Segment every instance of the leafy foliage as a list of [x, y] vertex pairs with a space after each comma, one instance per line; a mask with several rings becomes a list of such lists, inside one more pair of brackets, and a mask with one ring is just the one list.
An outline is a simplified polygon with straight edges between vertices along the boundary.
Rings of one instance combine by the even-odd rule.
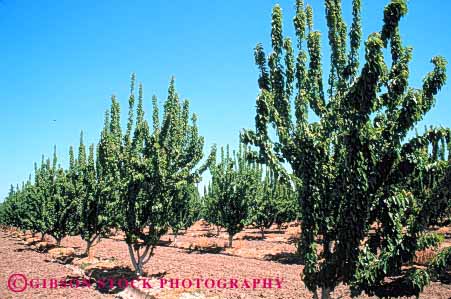
[[139, 85], [138, 102], [136, 109], [136, 119], [134, 115], [134, 77], [132, 77], [131, 92], [129, 99], [129, 115], [126, 132], [123, 137], [120, 125], [119, 106], [117, 101], [113, 96], [110, 116], [105, 119], [105, 127], [102, 133], [101, 156], [105, 170], [108, 174], [114, 196], [111, 207], [122, 212], [118, 215], [113, 215], [118, 227], [125, 232], [126, 238], [132, 262], [138, 275], [143, 273], [142, 267], [150, 258], [157, 243], [162, 235], [166, 233], [173, 218], [178, 212], [181, 195], [188, 186], [198, 181], [202, 172], [208, 167], [208, 159], [205, 165], [198, 166], [203, 154], [204, 138], [198, 135], [197, 118], [194, 113], [190, 121], [188, 100], [180, 102], [173, 79], [169, 86], [168, 97], [164, 104], [163, 118], [160, 125], [159, 115], [156, 96], [153, 100], [153, 126], [152, 131], [144, 117], [143, 102], [143, 88]]
[[212, 176], [212, 180], [208, 189], [207, 198], [210, 210], [215, 210], [218, 212], [210, 215], [213, 221], [226, 229], [229, 235], [229, 248], [233, 243], [233, 236], [242, 230], [247, 223], [249, 216], [249, 206], [257, 191], [258, 185], [261, 178], [261, 168], [256, 164], [248, 162], [246, 158], [247, 151], [241, 147], [237, 153], [230, 153], [228, 145], [225, 151], [221, 148], [220, 162], [209, 165]]
[[451, 263], [451, 247], [447, 247], [440, 251], [431, 261], [428, 266], [428, 273], [429, 271], [431, 277], [435, 279], [439, 278], [441, 275], [445, 273], [446, 269], [450, 267]]
[[168, 97], [164, 104], [163, 118], [160, 125], [157, 98], [153, 97], [152, 130], [144, 117], [143, 100], [143, 88], [139, 86], [137, 107], [135, 116], [135, 75], [132, 75], [129, 102], [129, 110], [127, 127], [123, 135], [120, 123], [120, 108], [117, 99], [113, 96], [110, 110], [105, 113], [105, 120], [96, 154], [94, 145], [90, 145], [88, 155], [81, 134], [77, 160], [72, 146], [69, 151], [70, 163], [67, 171], [57, 165], [56, 151], [52, 160], [43, 160], [40, 167], [36, 167], [34, 185], [30, 181], [21, 188], [12, 189], [7, 199], [1, 206], [0, 214], [2, 223], [51, 235], [59, 242], [67, 234], [79, 234], [87, 243], [87, 252], [95, 240], [108, 233], [111, 228], [118, 228], [124, 231], [132, 262], [138, 275], [143, 273], [143, 265], [149, 260], [160, 237], [167, 232], [169, 226], [176, 230], [186, 227], [192, 223], [198, 199], [196, 184], [200, 179], [201, 173], [206, 170], [213, 159], [212, 155], [203, 165], [199, 165], [203, 155], [204, 138], [198, 134], [196, 114], [189, 116], [189, 102], [185, 100], [181, 102], [175, 90], [174, 78], [170, 81]]
[[171, 228], [174, 235], [174, 243], [179, 231], [183, 229], [187, 230], [186, 229], [192, 225], [195, 221], [199, 219], [200, 211], [200, 198], [197, 186], [193, 183], [180, 186], [177, 195], [172, 203], [172, 207], [171, 212], [172, 215], [169, 219], [169, 223]]
[[[256, 45], [254, 55], [259, 72], [258, 85], [260, 90], [256, 102], [255, 130], [244, 130], [240, 136], [244, 144], [253, 146], [253, 150], [241, 146], [237, 153], [221, 148], [220, 161], [216, 162], [216, 148], [202, 166], [204, 139], [199, 135], [196, 114], [190, 116], [189, 102], [180, 100], [172, 78], [162, 114], [158, 110], [157, 98], [153, 97], [152, 125], [145, 120], [143, 88], [139, 84], [136, 108], [135, 75], [131, 80], [127, 126], [122, 131], [119, 101], [113, 95], [97, 147], [92, 144], [87, 152], [81, 135], [77, 159], [71, 146], [69, 167], [66, 171], [57, 163], [56, 148], [53, 159], [43, 159], [39, 167], [35, 164], [34, 182], [31, 177], [19, 187], [12, 187], [5, 201], [0, 204], [0, 223], [53, 236], [59, 243], [65, 235], [80, 234], [88, 246], [114, 228], [124, 231], [133, 266], [138, 275], [143, 274], [143, 266], [150, 258], [160, 238], [170, 227], [176, 233], [201, 217], [228, 230], [230, 247], [234, 236], [251, 222], [263, 230], [273, 224], [302, 219], [299, 251], [305, 264], [303, 275], [305, 285], [316, 295], [319, 288], [326, 299], [339, 283], [350, 284], [353, 296], [365, 292], [371, 295], [385, 283], [387, 277], [400, 276], [419, 294], [430, 281], [441, 276], [450, 264], [451, 251], [447, 248], [440, 251], [424, 270], [416, 267], [413, 262], [416, 251], [439, 246], [444, 236], [428, 232], [431, 226], [450, 224], [451, 210], [451, 131], [447, 128], [426, 128], [422, 134], [412, 134], [418, 123], [435, 103], [435, 97], [446, 81], [446, 60], [440, 56], [432, 58], [433, 69], [426, 75], [420, 88], [409, 87], [409, 63], [412, 58], [412, 49], [402, 45], [399, 24], [407, 12], [407, 0], [391, 0], [384, 10], [382, 30], [367, 37], [363, 64], [359, 58], [362, 37], [361, 18], [361, 0], [352, 0], [352, 23], [349, 31], [343, 19], [341, 0], [324, 0], [330, 50], [330, 65], [324, 85], [320, 32], [314, 30], [313, 10], [301, 0], [296, 0], [296, 14], [293, 20], [296, 37], [295, 43], [282, 32], [282, 9], [277, 4], [273, 9], [271, 27], [271, 53], [267, 56], [261, 44]], [[213, 175], [201, 201], [196, 186], [207, 167]]]
[[[423, 232], [443, 210], [449, 211], [449, 186], [442, 185], [441, 193], [429, 192], [417, 181], [434, 172], [435, 181], [443, 179], [433, 171], [448, 163], [434, 154], [428, 155], [428, 148], [446, 140], [449, 148], [450, 130], [440, 128], [427, 130], [424, 134], [408, 140], [408, 134], [435, 103], [435, 96], [446, 81], [446, 60], [440, 56], [432, 58], [433, 70], [424, 77], [422, 89], [417, 89], [407, 86], [412, 49], [402, 45], [398, 22], [407, 12], [406, 0], [393, 0], [384, 9], [384, 24], [380, 32], [371, 34], [365, 42], [365, 59], [360, 71], [358, 55], [361, 39], [360, 0], [353, 0], [353, 20], [349, 34], [349, 49], [347, 49], [347, 29], [342, 17], [341, 0], [325, 0], [328, 37], [331, 53], [328, 88], [324, 90], [321, 58], [320, 33], [313, 29], [313, 13], [310, 6], [304, 7], [303, 0], [297, 0], [294, 24], [297, 40], [297, 61], [289, 39], [282, 36], [282, 9], [277, 5], [273, 8], [271, 37], [272, 51], [267, 59], [261, 44], [255, 47], [255, 61], [260, 71], [255, 131], [245, 130], [242, 134], [243, 142], [256, 146], [258, 150], [250, 155], [251, 159], [266, 163], [284, 177], [295, 182], [299, 193], [302, 223], [301, 250], [305, 264], [303, 276], [306, 285], [314, 294], [319, 287], [326, 299], [339, 282], [351, 284], [356, 294], [362, 291], [372, 293], [372, 287], [382, 284], [384, 277], [399, 274], [402, 264], [412, 260], [418, 241], [424, 242]], [[421, 272], [411, 272], [420, 291], [420, 285], [429, 281]], [[391, 55], [391, 67], [384, 60], [385, 48]], [[369, 230], [374, 223], [379, 223], [380, 229], [373, 235]], [[276, 130], [274, 135], [268, 130], [269, 123]], [[288, 173], [284, 164], [289, 164], [293, 173]], [[316, 116], [309, 118], [310, 112]]]
[[77, 203], [76, 224], [76, 229], [82, 239], [86, 241], [86, 254], [89, 255], [90, 249], [96, 240], [100, 242], [100, 237], [106, 236], [111, 225], [106, 216], [107, 211], [105, 199], [100, 189], [101, 178], [99, 174], [99, 166], [95, 159], [95, 151], [93, 143], [90, 145], [88, 155], [86, 155], [86, 148], [83, 142], [83, 133], [81, 133], [77, 160], [74, 159], [74, 154], [72, 146], [69, 153], [70, 161], [68, 173], [70, 184], [70, 197]]
[[73, 234], [75, 230], [74, 217], [76, 214], [76, 203], [70, 195], [71, 186], [68, 177], [68, 172], [57, 165], [56, 147], [55, 147], [53, 159], [47, 159], [46, 163], [42, 162], [40, 168], [36, 169], [35, 178], [35, 204], [40, 206], [36, 215], [28, 214], [38, 223], [37, 228], [43, 235], [48, 234], [56, 239], [58, 246], [65, 235]]
[[289, 222], [297, 219], [299, 210], [296, 204], [295, 192], [290, 184], [278, 180], [276, 175], [271, 170], [267, 169], [265, 174], [261, 181], [257, 182], [257, 191], [253, 197], [250, 206], [250, 211], [249, 222], [252, 223], [261, 230], [262, 238], [264, 238], [264, 229], [269, 229], [274, 222], [280, 225], [285, 222]]

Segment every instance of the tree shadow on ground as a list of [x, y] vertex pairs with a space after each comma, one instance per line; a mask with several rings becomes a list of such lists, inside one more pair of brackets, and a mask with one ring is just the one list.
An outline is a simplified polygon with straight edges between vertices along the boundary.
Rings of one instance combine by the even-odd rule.
[[16, 241], [12, 243], [15, 245], [25, 245], [27, 245], [23, 243], [25, 242], [21, 241]]
[[303, 265], [304, 263], [301, 257], [297, 254], [296, 253], [282, 252], [283, 253], [272, 254], [268, 254], [263, 257], [264, 260], [277, 262], [282, 264], [297, 265]]
[[210, 231], [201, 231], [205, 233], [202, 234], [198, 236], [202, 237], [217, 237], [217, 234]]
[[243, 236], [239, 239], [244, 240], [250, 241], [257, 240], [263, 240], [267, 237], [265, 235], [265, 238], [263, 238], [260, 236], [255, 235], [249, 236], [251, 235], [246, 235], [244, 236]]
[[[177, 234], [177, 236], [182, 236], [186, 235], [187, 232], [184, 230], [183, 231], [179, 231]], [[168, 233], [168, 235], [173, 236], [175, 236], [175, 234], [171, 232], [172, 233]]]
[[446, 272], [440, 276], [440, 277], [436, 280], [444, 284], [451, 284], [451, 271], [447, 271], [449, 272]]
[[29, 251], [34, 251], [30, 248], [26, 247], [24, 248], [20, 248], [14, 249], [14, 252], [18, 252]]
[[418, 290], [414, 288], [412, 284], [407, 281], [402, 277], [399, 277], [374, 289], [373, 292], [378, 298], [387, 298], [410, 297], [414, 297], [418, 295]]
[[44, 259], [45, 262], [52, 263], [56, 263], [64, 265], [71, 264], [73, 261], [75, 257], [76, 256], [60, 256], [60, 257], [49, 259]]
[[[285, 234], [285, 231], [282, 229], [264, 229], [265, 237], [266, 237], [267, 234]], [[261, 236], [261, 230], [259, 229], [252, 229], [252, 231], [246, 231], [246, 233], [251, 234], [253, 234]]]
[[271, 234], [285, 234], [285, 231], [281, 229], [276, 229], [278, 230], [272, 230], [268, 232]]
[[116, 267], [108, 269], [94, 267], [88, 271], [85, 271], [87, 276], [92, 280], [96, 290], [104, 294], [116, 294], [122, 291], [129, 286], [132, 280], [138, 278], [135, 272], [128, 267], [122, 266], [116, 266]]
[[35, 251], [41, 253], [45, 253], [52, 249], [57, 247], [56, 244], [43, 244], [47, 242], [35, 241], [37, 242], [35, 242], [28, 244], [24, 244], [20, 242], [16, 242], [15, 244], [24, 246], [24, 247], [13, 250], [16, 252], [31, 251]]
[[[413, 285], [410, 281], [406, 280], [404, 276], [400, 276], [391, 280], [391, 281], [384, 284], [378, 287], [373, 290], [374, 295], [380, 298], [386, 298], [413, 297], [417, 297], [419, 293], [417, 289]], [[444, 284], [451, 284], [451, 273], [445, 273], [436, 280]]]
[[[78, 252], [73, 256], [78, 259], [88, 258], [90, 256], [85, 252]], [[97, 258], [96, 256], [93, 258]]]
[[38, 248], [33, 249], [38, 252], [45, 253], [52, 249], [57, 248], [56, 244], [48, 244], [48, 245]]
[[211, 246], [213, 247], [197, 247], [186, 249], [188, 254], [196, 253], [199, 254], [204, 254], [208, 253], [213, 254], [218, 254], [222, 252], [226, 248], [220, 247], [215, 247]]
[[289, 237], [287, 241], [288, 244], [295, 244], [299, 242], [299, 238], [297, 237], [291, 236], [293, 237]]
[[164, 272], [160, 272], [153, 274], [148, 274], [148, 277], [159, 279], [160, 279], [167, 275], [167, 271], [162, 271]]
[[168, 247], [174, 242], [170, 240], [160, 240], [157, 242], [157, 246]]

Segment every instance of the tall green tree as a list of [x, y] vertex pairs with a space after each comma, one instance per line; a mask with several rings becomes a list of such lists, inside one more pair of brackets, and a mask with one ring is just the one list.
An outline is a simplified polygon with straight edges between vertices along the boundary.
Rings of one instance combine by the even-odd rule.
[[246, 158], [247, 150], [240, 147], [238, 152], [230, 154], [228, 145], [224, 154], [224, 148], [221, 148], [221, 154], [220, 161], [211, 165], [210, 170], [212, 176], [211, 183], [209, 186], [207, 198], [209, 198], [208, 203], [213, 204], [208, 208], [217, 210], [217, 219], [213, 219], [228, 231], [228, 246], [232, 248], [233, 242], [233, 236], [244, 229], [249, 220], [250, 212], [250, 205], [257, 191], [259, 182], [261, 180], [262, 172], [261, 168], [257, 164], [248, 162]]
[[97, 155], [96, 166], [98, 182], [98, 200], [104, 204], [103, 218], [106, 223], [104, 227], [106, 231], [119, 228], [121, 220], [121, 194], [122, 190], [121, 179], [121, 172], [122, 162], [121, 158], [122, 148], [121, 142], [122, 134], [120, 124], [120, 108], [116, 98], [113, 96], [111, 99], [112, 102], [110, 110], [105, 112], [104, 126], [101, 132], [99, 142], [97, 148]]
[[202, 156], [204, 140], [198, 133], [197, 118], [195, 114], [190, 118], [188, 100], [181, 102], [176, 92], [174, 80], [170, 81], [168, 97], [164, 104], [163, 118], [160, 125], [160, 119], [156, 97], [153, 98], [152, 129], [144, 117], [143, 100], [143, 90], [140, 84], [138, 94], [138, 102], [135, 115], [134, 76], [133, 74], [129, 102], [129, 114], [126, 131], [123, 137], [121, 132], [119, 106], [118, 101], [113, 97], [109, 123], [109, 127], [102, 132], [102, 139], [99, 149], [102, 168], [108, 172], [111, 190], [115, 193], [111, 207], [117, 207], [116, 224], [124, 231], [132, 263], [138, 276], [143, 274], [143, 265], [149, 261], [160, 238], [168, 231], [175, 201], [179, 199], [181, 187], [197, 182], [200, 178], [200, 174], [207, 168], [209, 159], [205, 165], [199, 166]]
[[[91, 246], [100, 241], [100, 237], [106, 236], [110, 227], [108, 220], [105, 199], [100, 189], [100, 179], [96, 166], [95, 153], [94, 144], [90, 144], [88, 156], [86, 156], [86, 149], [83, 140], [83, 136], [81, 133], [78, 158], [76, 162], [71, 158], [69, 174], [72, 178], [72, 183], [74, 187], [75, 200], [77, 200], [77, 228], [81, 237], [86, 243], [86, 249], [85, 254], [89, 256]], [[69, 155], [73, 158], [73, 152]]]
[[[251, 157], [268, 164], [286, 178], [291, 179], [297, 184], [302, 222], [301, 251], [305, 264], [303, 275], [306, 286], [316, 295], [317, 289], [321, 289], [323, 298], [329, 298], [330, 294], [339, 283], [352, 284], [355, 293], [362, 291], [371, 292], [371, 287], [381, 283], [381, 278], [397, 273], [406, 257], [411, 257], [423, 232], [422, 226], [410, 225], [418, 229], [404, 231], [403, 226], [410, 218], [407, 211], [413, 207], [412, 191], [402, 187], [419, 165], [415, 153], [420, 143], [431, 143], [448, 133], [443, 128], [412, 139], [407, 138], [408, 134], [435, 103], [435, 96], [446, 81], [446, 60], [439, 56], [432, 59], [434, 69], [424, 77], [422, 89], [408, 87], [409, 64], [413, 50], [402, 45], [398, 21], [408, 12], [405, 0], [393, 0], [385, 7], [383, 25], [380, 32], [370, 34], [365, 43], [365, 60], [359, 68], [359, 52], [361, 41], [361, 0], [352, 0], [352, 23], [349, 33], [342, 17], [341, 0], [324, 0], [331, 57], [328, 84], [324, 84], [321, 57], [321, 34], [313, 29], [313, 13], [310, 6], [304, 7], [303, 0], [297, 0], [294, 21], [297, 55], [293, 49], [291, 39], [283, 37], [281, 8], [277, 5], [273, 8], [271, 33], [272, 53], [267, 57], [260, 43], [255, 49], [255, 61], [260, 70], [259, 84], [260, 92], [257, 98], [256, 123], [255, 131], [243, 131], [242, 140], [259, 148]], [[377, 255], [369, 250], [370, 225], [378, 221], [384, 228], [383, 237], [385, 241], [378, 245]], [[293, 172], [288, 174], [284, 163], [289, 164]], [[268, 124], [274, 125], [275, 135], [269, 131]], [[384, 54], [386, 49], [390, 58], [386, 64]]]

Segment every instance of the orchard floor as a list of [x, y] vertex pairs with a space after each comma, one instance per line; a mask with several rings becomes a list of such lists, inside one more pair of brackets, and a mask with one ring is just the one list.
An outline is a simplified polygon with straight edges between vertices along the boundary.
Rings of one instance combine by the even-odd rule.
[[[9, 277], [14, 274], [22, 274], [28, 278], [62, 278], [71, 275], [72, 271], [64, 265], [47, 261], [50, 259], [48, 254], [36, 252], [25, 245], [19, 240], [9, 236], [0, 230], [0, 299], [25, 298], [30, 299], [43, 298], [114, 298], [114, 296], [101, 294], [94, 289], [84, 288], [51, 289], [49, 288], [29, 289], [22, 292], [13, 292], [9, 290], [8, 285]], [[23, 284], [18, 280], [15, 285], [20, 289]]]
[[[271, 289], [262, 289], [260, 284], [256, 289], [218, 288], [207, 288], [202, 283], [200, 289], [193, 287], [185, 290], [165, 288], [165, 292], [155, 297], [164, 299], [175, 298], [278, 298], [282, 299], [297, 298], [311, 298], [311, 294], [307, 291], [300, 278], [303, 267], [294, 255], [295, 247], [289, 240], [297, 233], [293, 226], [283, 230], [269, 229], [263, 241], [257, 230], [248, 229], [234, 238], [233, 249], [223, 247], [228, 236], [223, 232], [217, 238], [215, 229], [202, 225], [196, 224], [183, 235], [178, 237], [175, 248], [173, 243], [156, 247], [154, 255], [144, 268], [145, 276], [155, 279], [192, 279], [236, 279], [241, 287], [245, 279], [252, 283], [252, 279], [275, 278], [283, 279], [281, 288], [276, 288], [274, 279]], [[48, 253], [36, 252], [6, 232], [0, 231], [0, 298], [120, 298], [120, 294], [113, 294], [97, 291], [94, 287], [57, 289], [28, 289], [21, 293], [14, 293], [8, 290], [7, 283], [9, 276], [14, 273], [22, 273], [28, 277], [51, 278], [66, 277], [72, 275], [71, 265], [64, 265], [53, 262]], [[95, 247], [93, 255], [98, 259], [111, 261], [118, 266], [131, 267], [127, 246], [122, 240], [121, 233], [114, 238], [104, 239]], [[420, 297], [429, 299], [438, 298], [451, 299], [451, 284], [433, 282]], [[75, 248], [77, 254], [84, 252], [85, 244], [79, 237], [67, 237], [62, 242], [62, 246]], [[350, 298], [349, 289], [345, 286], [338, 286], [331, 298]], [[173, 240], [173, 235], [167, 235], [162, 240]], [[363, 296], [359, 298], [377, 298]]]

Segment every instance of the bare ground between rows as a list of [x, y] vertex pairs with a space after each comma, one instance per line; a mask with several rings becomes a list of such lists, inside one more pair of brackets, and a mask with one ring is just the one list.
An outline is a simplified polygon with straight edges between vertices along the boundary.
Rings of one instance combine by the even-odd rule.
[[[223, 232], [217, 237], [211, 229], [193, 227], [177, 239], [176, 247], [168, 246], [160, 246], [156, 249], [155, 254], [144, 269], [148, 277], [169, 279], [206, 279], [235, 278], [239, 281], [250, 280], [254, 278], [279, 278], [283, 281], [281, 289], [231, 289], [205, 288], [184, 290], [178, 289], [169, 289], [156, 298], [179, 298], [181, 292], [186, 291], [218, 298], [312, 298], [300, 279], [303, 266], [294, 257], [295, 247], [290, 242], [290, 234], [275, 228], [268, 230], [265, 239], [261, 239], [259, 230], [248, 229], [235, 237], [234, 248], [224, 248], [227, 235]], [[114, 298], [113, 294], [103, 293], [92, 288], [47, 290], [43, 289], [28, 290], [19, 296], [6, 290], [7, 277], [13, 273], [23, 273], [30, 277], [36, 276], [46, 278], [71, 274], [71, 270], [62, 265], [49, 262], [48, 254], [36, 252], [0, 232], [1, 243], [0, 264], [0, 298]], [[102, 240], [94, 249], [94, 253], [97, 258], [105, 260], [113, 260], [116, 266], [126, 269], [132, 268], [126, 245], [122, 242], [119, 234], [115, 238]], [[440, 298], [449, 299], [451, 295], [451, 284], [432, 283], [419, 298]], [[85, 250], [85, 243], [78, 237], [67, 237], [62, 241], [62, 246], [75, 248], [78, 255]], [[347, 286], [339, 286], [333, 294], [333, 298], [350, 298]], [[201, 250], [193, 249], [213, 244], [219, 248], [219, 253], [209, 253]], [[173, 240], [173, 235], [167, 235], [162, 240]], [[105, 272], [106, 277], [112, 273]]]
[[[8, 280], [11, 275], [16, 274], [24, 274], [28, 279], [35, 278], [47, 278], [64, 279], [72, 275], [72, 270], [61, 264], [49, 262], [50, 258], [49, 254], [45, 253], [40, 253], [32, 250], [18, 239], [13, 238], [0, 231], [0, 298], [4, 299], [23, 298], [27, 299], [44, 298], [84, 298], [88, 299], [95, 298], [114, 298], [114, 296], [109, 294], [102, 294], [93, 289], [87, 288], [67, 288], [56, 289], [44, 288], [28, 289], [23, 292], [15, 293], [8, 289]], [[15, 284], [19, 287], [21, 286], [20, 281]]]

